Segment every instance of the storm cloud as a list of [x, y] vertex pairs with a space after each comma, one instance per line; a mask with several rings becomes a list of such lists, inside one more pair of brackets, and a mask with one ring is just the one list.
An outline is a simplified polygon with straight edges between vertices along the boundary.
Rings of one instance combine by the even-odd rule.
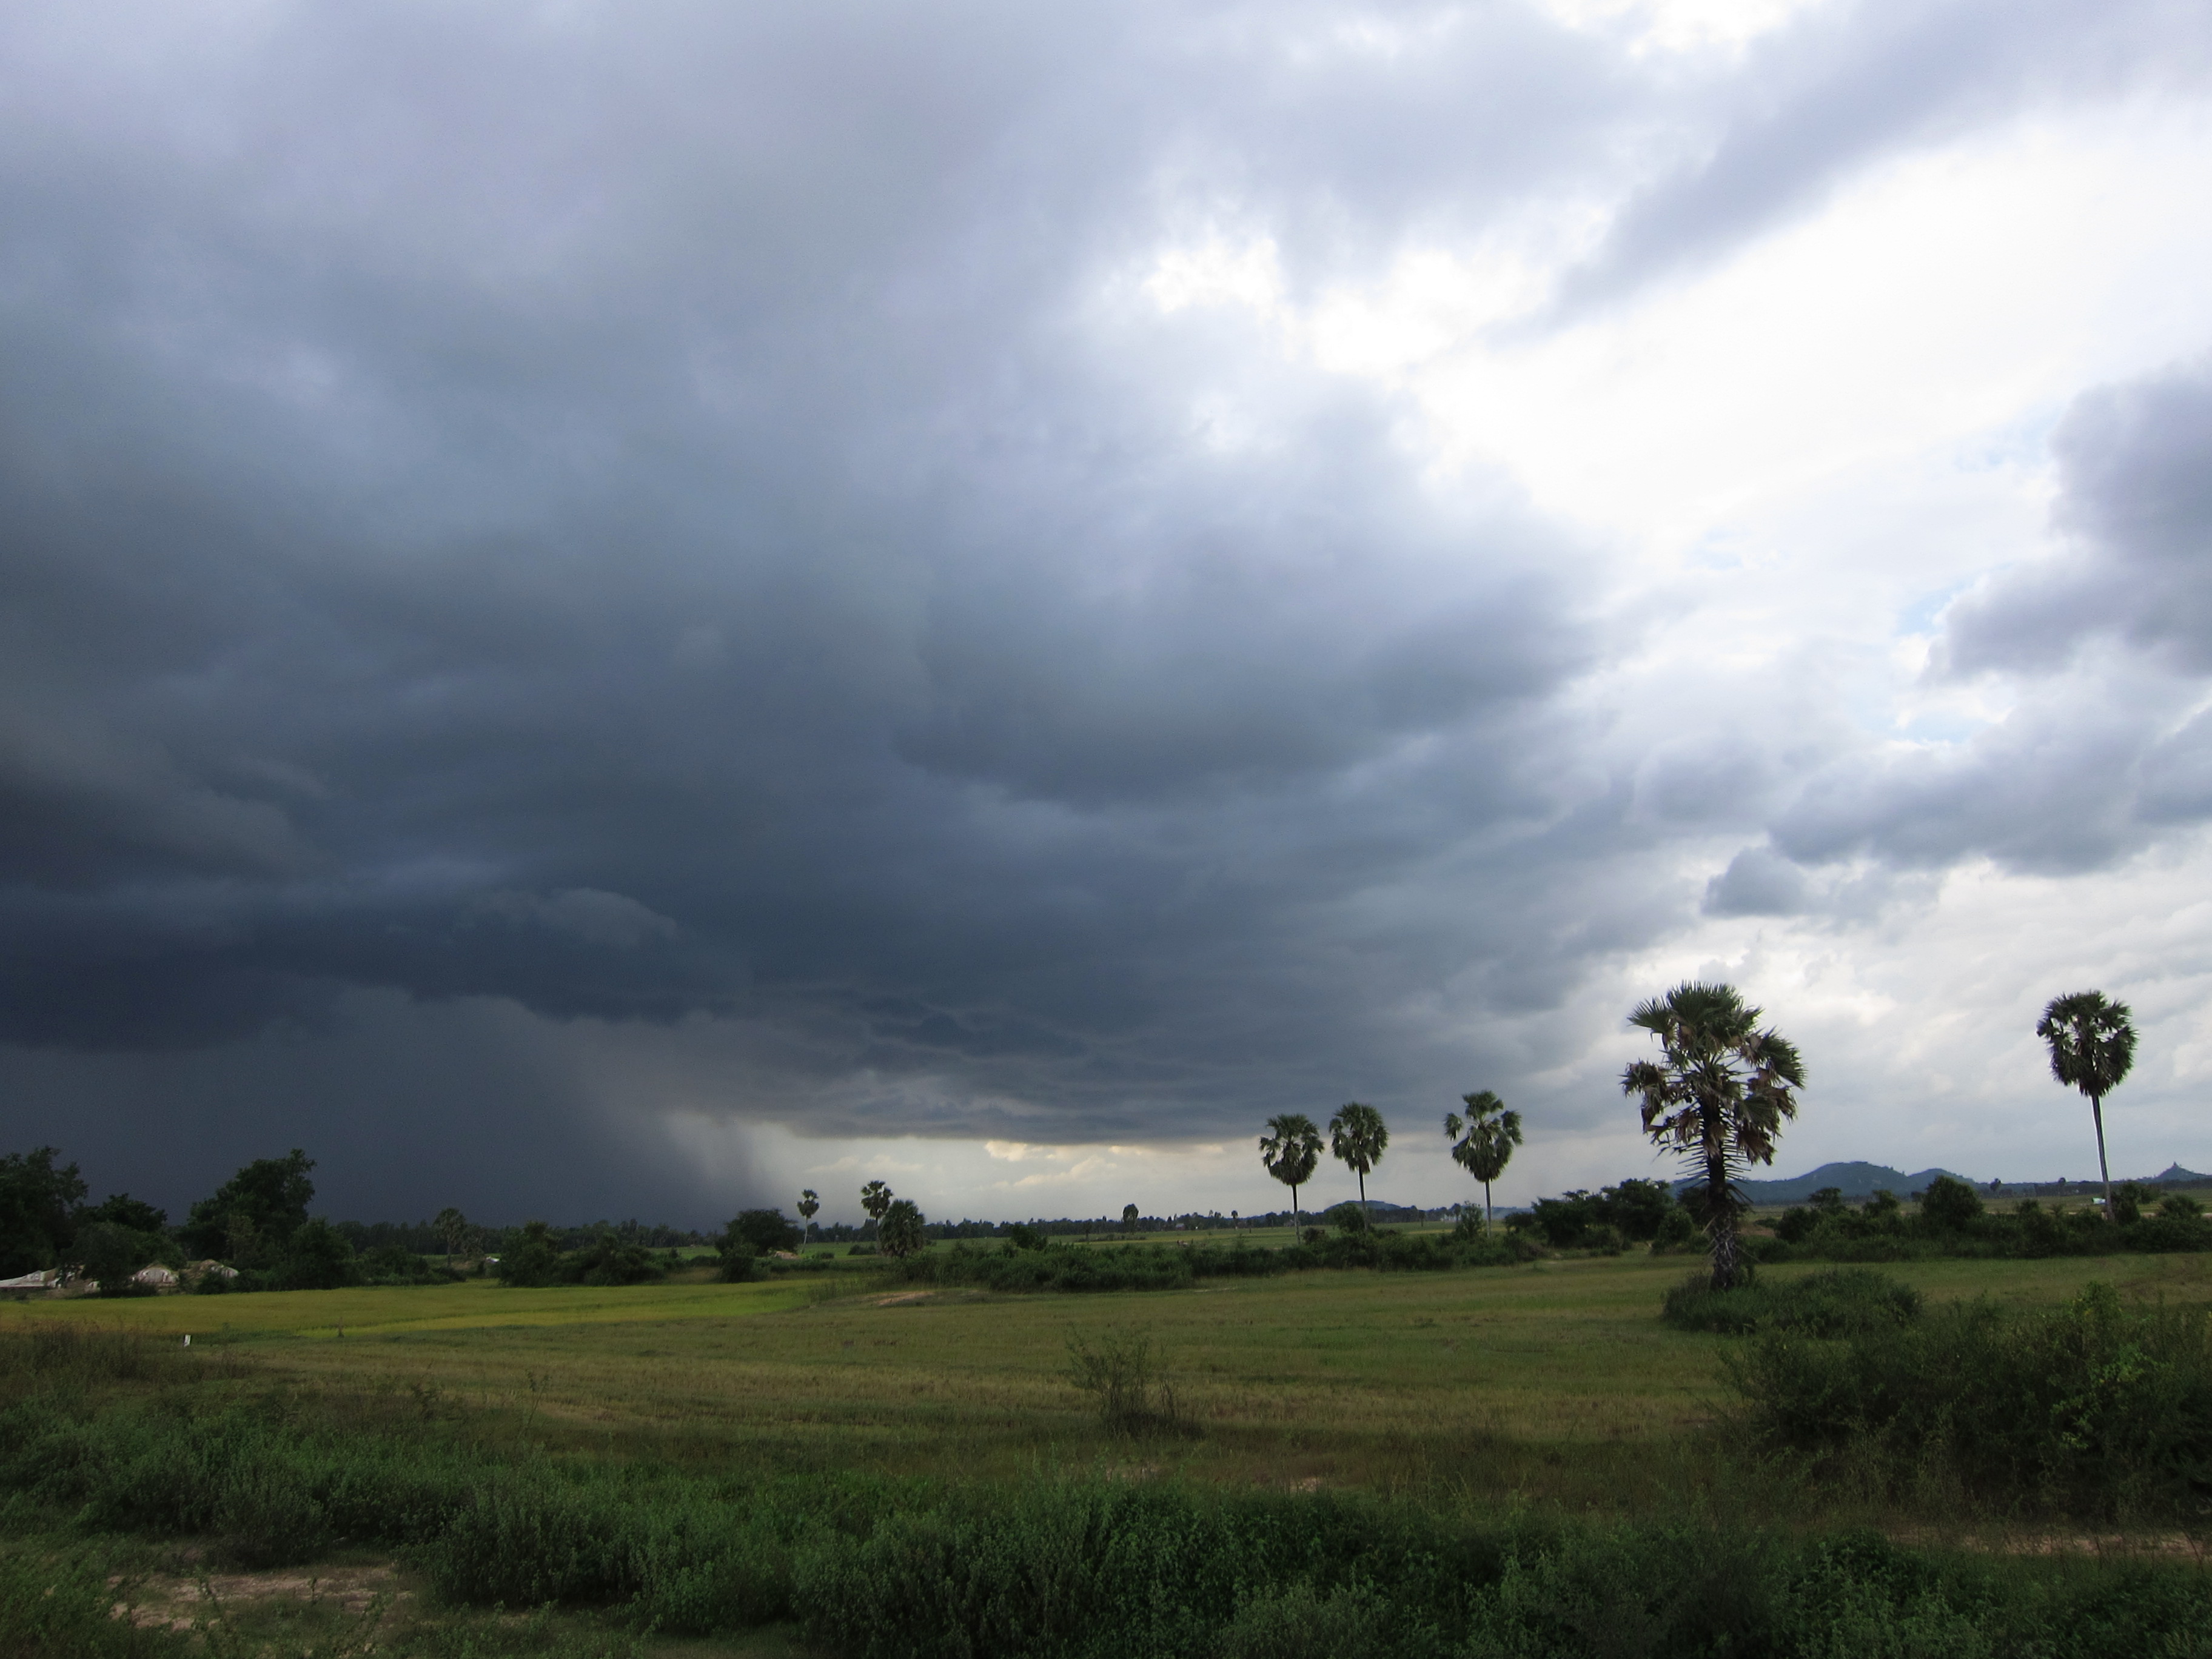
[[[355, 1202], [434, 1206], [413, 1149], [433, 1143], [494, 1192], [496, 1149], [535, 1139], [516, 1188], [588, 1207], [595, 1173], [647, 1086], [586, 1079], [562, 1032], [656, 1034], [687, 1074], [722, 1079], [714, 1110], [823, 1136], [1017, 1137], [1031, 1142], [1243, 1134], [1255, 1111], [1362, 1097], [1422, 1098], [1469, 1071], [1534, 1078], [1584, 1037], [1558, 1022], [1591, 975], [1717, 918], [1873, 912], [1862, 864], [1915, 872], [1978, 853], [2051, 871], [2108, 866], [2212, 809], [2203, 719], [2161, 729], [2154, 705], [2105, 682], [2095, 704], [2036, 694], [1973, 738], [1904, 755], [1856, 728], [1832, 700], [1721, 717], [1722, 693], [1655, 701], [1625, 670], [1700, 604], [1686, 588], [1655, 599], [1632, 548], [1535, 507], [1508, 465], [1438, 466], [1431, 409], [1402, 381], [1343, 374], [1289, 346], [1285, 319], [1411, 251], [1468, 248], [1530, 223], [1600, 224], [1560, 234], [1550, 309], [1516, 325], [1562, 329], [1807, 211], [1855, 169], [1974, 124], [2149, 87], [2187, 90], [2202, 28], [2160, 8], [1818, 8], [1749, 45], [1669, 54], [1539, 9], [1147, 6], [1085, 17], [1010, 6], [136, 8], [17, 13], [0, 110], [0, 1042], [13, 1079], [9, 1127], [94, 1158], [187, 1144], [209, 1165], [298, 1139], [378, 1164]], [[2099, 640], [2195, 676], [2212, 399], [2196, 369], [2088, 393], [2059, 428], [2058, 545], [1950, 611], [1933, 672], [2042, 682]], [[681, 1206], [682, 1174], [600, 1173], [599, 1191]], [[1173, 261], [1196, 259], [1231, 301], [1171, 293]]]

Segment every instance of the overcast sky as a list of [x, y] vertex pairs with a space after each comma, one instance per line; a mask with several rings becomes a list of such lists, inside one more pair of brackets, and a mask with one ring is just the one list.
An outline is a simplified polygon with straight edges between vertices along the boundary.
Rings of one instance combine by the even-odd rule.
[[93, 1182], [180, 1209], [246, 1158], [307, 1147], [333, 1214], [714, 1219], [812, 1185], [842, 1218], [878, 1175], [935, 1218], [1276, 1206], [1252, 1144], [1269, 1113], [1371, 1102], [1395, 1133], [1371, 1191], [1402, 1203], [1468, 1197], [1439, 1127], [1465, 1091], [1496, 1089], [1528, 1124], [1501, 1200], [1656, 1171], [1619, 1085], [1632, 1004], [1692, 975], [1734, 981], [1805, 1051], [1811, 1081], [1777, 1172], [1850, 1157], [2028, 1180], [2094, 1171], [2087, 1105], [2051, 1081], [2032, 1026], [2051, 995], [2094, 985], [2134, 1005], [2140, 1059], [2106, 1114], [2117, 1175], [2212, 1160], [2212, 17], [2198, 0], [1583, 0], [1473, 5], [939, 3], [201, 5], [13, 7], [0, 30], [0, 1150], [58, 1143]]

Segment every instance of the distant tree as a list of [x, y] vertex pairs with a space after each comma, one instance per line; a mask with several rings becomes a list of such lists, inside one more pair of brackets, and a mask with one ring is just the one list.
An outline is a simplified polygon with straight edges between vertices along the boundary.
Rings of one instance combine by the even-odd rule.
[[92, 1221], [78, 1228], [70, 1250], [85, 1278], [94, 1283], [103, 1297], [127, 1296], [134, 1288], [133, 1276], [152, 1259], [147, 1235], [110, 1221]]
[[879, 1238], [882, 1222], [894, 1200], [892, 1190], [882, 1180], [871, 1180], [861, 1190], [860, 1197], [862, 1207], [870, 1218], [877, 1224]]
[[73, 1212], [88, 1194], [75, 1163], [56, 1167], [58, 1149], [46, 1146], [30, 1152], [0, 1155], [0, 1277], [14, 1277], [58, 1265], [74, 1238]]
[[1121, 1213], [1121, 1222], [1125, 1231], [1133, 1232], [1137, 1228], [1140, 1218], [1138, 1206], [1133, 1203], [1127, 1203]]
[[1268, 1119], [1267, 1127], [1269, 1133], [1258, 1141], [1264, 1168], [1274, 1178], [1289, 1187], [1293, 1198], [1294, 1241], [1299, 1226], [1298, 1188], [1314, 1175], [1323, 1146], [1321, 1133], [1308, 1116], [1297, 1113], [1283, 1113]]
[[723, 1243], [738, 1242], [749, 1247], [756, 1255], [790, 1250], [801, 1242], [800, 1229], [779, 1211], [772, 1209], [755, 1209], [741, 1212], [727, 1224], [723, 1235]]
[[599, 1286], [620, 1286], [661, 1279], [665, 1270], [653, 1261], [634, 1226], [621, 1231], [603, 1224], [594, 1229], [592, 1236], [581, 1249], [558, 1260], [559, 1282]]
[[511, 1238], [500, 1253], [497, 1274], [502, 1283], [512, 1287], [538, 1287], [560, 1283], [561, 1250], [548, 1223], [537, 1220], [526, 1223], [519, 1238]]
[[462, 1212], [456, 1207], [447, 1206], [441, 1211], [432, 1223], [433, 1229], [444, 1244], [448, 1261], [453, 1256], [464, 1253], [473, 1230]]
[[799, 1214], [805, 1224], [805, 1231], [810, 1237], [814, 1232], [813, 1219], [819, 1209], [819, 1197], [812, 1188], [802, 1190], [795, 1206]]
[[1938, 1228], [1954, 1231], [1965, 1229], [1984, 1213], [1981, 1194], [1972, 1186], [1952, 1176], [1938, 1175], [1922, 1195], [1919, 1212], [1923, 1220]]
[[1469, 1115], [1463, 1121], [1457, 1113], [1446, 1115], [1443, 1130], [1453, 1142], [1450, 1156], [1485, 1187], [1485, 1222], [1492, 1218], [1491, 1183], [1504, 1172], [1514, 1147], [1523, 1142], [1521, 1116], [1516, 1111], [1507, 1109], [1494, 1092], [1485, 1090], [1462, 1097]]
[[1734, 1175], [1748, 1162], [1771, 1163], [1780, 1124], [1796, 1114], [1795, 1090], [1804, 1087], [1802, 1063], [1795, 1047], [1771, 1030], [1757, 1027], [1761, 1010], [1747, 1006], [1732, 986], [1687, 981], [1634, 1009], [1629, 1024], [1651, 1034], [1661, 1043], [1661, 1060], [1633, 1061], [1622, 1075], [1623, 1092], [1640, 1097], [1643, 1128], [1656, 1145], [1678, 1152], [1705, 1177], [1698, 1208], [1711, 1245], [1711, 1288], [1733, 1290], [1740, 1279], [1738, 1224], [1744, 1204]]
[[888, 1206], [878, 1224], [878, 1248], [883, 1253], [900, 1259], [923, 1248], [926, 1243], [925, 1218], [914, 1201], [896, 1199]]
[[2111, 1214], [2112, 1192], [2101, 1116], [2101, 1100], [2124, 1079], [2131, 1067], [2136, 1037], [2127, 1004], [2108, 1000], [2101, 991], [2088, 990], [2053, 998], [2047, 1006], [2035, 1031], [2049, 1046], [2052, 1074], [2057, 1080], [2087, 1096], [2092, 1103], [2106, 1212]]
[[[194, 1204], [180, 1233], [187, 1247], [200, 1257], [228, 1256], [239, 1237], [250, 1237], [259, 1251], [281, 1258], [295, 1231], [307, 1221], [307, 1206], [316, 1190], [307, 1174], [316, 1164], [297, 1147], [283, 1158], [257, 1160], [243, 1167], [214, 1194]], [[250, 1233], [234, 1227], [234, 1218], [248, 1223]]]
[[110, 1223], [143, 1235], [158, 1236], [167, 1231], [167, 1219], [165, 1211], [125, 1193], [112, 1194], [97, 1206], [80, 1211], [74, 1218], [78, 1228], [92, 1223]]
[[360, 1273], [351, 1243], [325, 1220], [319, 1218], [307, 1220], [294, 1229], [286, 1241], [283, 1257], [273, 1274], [278, 1288], [297, 1290], [339, 1288], [357, 1282]]
[[1364, 1192], [1364, 1177], [1381, 1160], [1389, 1142], [1389, 1132], [1380, 1114], [1375, 1108], [1352, 1101], [1340, 1108], [1329, 1121], [1331, 1153], [1345, 1164], [1358, 1176], [1363, 1220], [1371, 1224], [1371, 1213]]

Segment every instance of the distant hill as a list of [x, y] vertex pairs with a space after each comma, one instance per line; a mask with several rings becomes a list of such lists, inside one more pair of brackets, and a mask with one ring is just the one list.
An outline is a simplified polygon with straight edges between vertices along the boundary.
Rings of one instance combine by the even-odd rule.
[[[1744, 1180], [1738, 1183], [1748, 1200], [1757, 1205], [1802, 1203], [1820, 1189], [1834, 1186], [1846, 1200], [1863, 1200], [1878, 1189], [1887, 1189], [1901, 1199], [1924, 1189], [1940, 1175], [1954, 1173], [1935, 1167], [1908, 1175], [1890, 1166], [1856, 1161], [1829, 1163], [1800, 1176], [1771, 1180]], [[1699, 1182], [1685, 1178], [1674, 1183], [1676, 1193]]]
[[[1752, 1203], [1763, 1206], [1802, 1203], [1821, 1188], [1836, 1187], [1846, 1200], [1864, 1200], [1878, 1189], [1887, 1189], [1902, 1200], [1926, 1188], [1937, 1176], [1948, 1174], [1988, 1193], [1999, 1188], [1937, 1167], [1908, 1174], [1889, 1166], [1856, 1161], [1828, 1163], [1802, 1176], [1775, 1180], [1746, 1180], [1738, 1183]], [[2134, 1178], [2152, 1185], [2177, 1186], [2212, 1183], [2212, 1177], [2174, 1164], [2155, 1176]], [[2001, 1190], [2008, 1196], [2039, 1189], [2036, 1182], [2005, 1182]], [[1698, 1182], [1683, 1178], [1674, 1182], [1677, 1194]], [[2068, 1189], [2087, 1188], [2094, 1183], [2076, 1179]], [[2055, 1189], [2056, 1183], [2048, 1183], [2044, 1189]]]

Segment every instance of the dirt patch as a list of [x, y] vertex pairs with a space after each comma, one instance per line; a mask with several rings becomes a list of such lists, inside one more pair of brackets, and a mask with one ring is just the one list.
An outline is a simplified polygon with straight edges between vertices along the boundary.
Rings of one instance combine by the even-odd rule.
[[[365, 1618], [380, 1601], [388, 1611], [412, 1595], [398, 1587], [395, 1568], [390, 1563], [241, 1573], [213, 1573], [191, 1577], [155, 1575], [134, 1582], [135, 1601], [116, 1603], [112, 1613], [140, 1626], [187, 1631], [225, 1608], [243, 1608], [281, 1599], [330, 1608], [350, 1618]], [[111, 1578], [110, 1588], [121, 1588], [122, 1578]]]
[[884, 1307], [913, 1304], [927, 1299], [933, 1294], [931, 1291], [923, 1290], [891, 1294], [876, 1298], [873, 1306]]

